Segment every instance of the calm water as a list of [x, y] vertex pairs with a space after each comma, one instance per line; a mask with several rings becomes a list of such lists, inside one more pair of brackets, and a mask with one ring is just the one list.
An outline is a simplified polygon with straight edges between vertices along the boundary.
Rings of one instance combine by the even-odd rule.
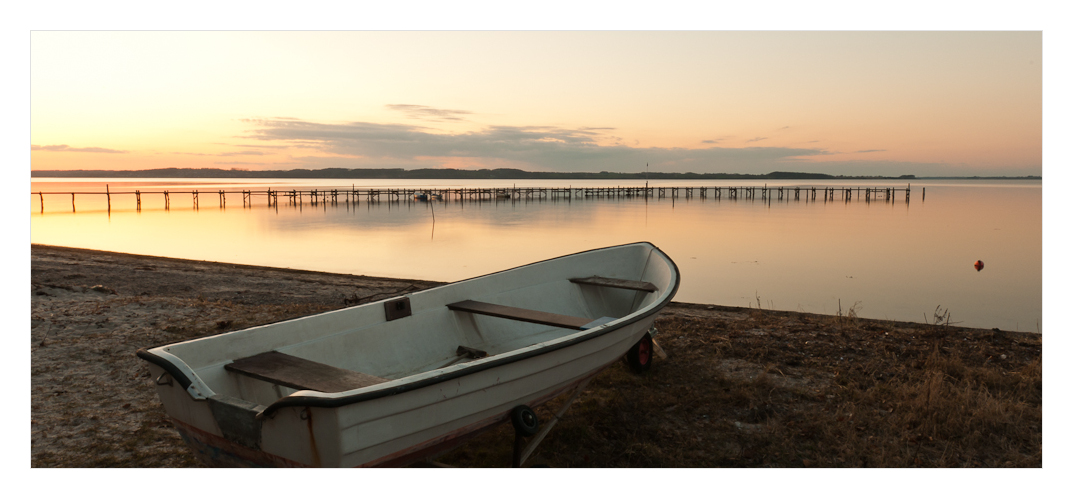
[[[113, 196], [110, 215], [103, 196], [78, 196], [76, 213], [72, 213], [70, 195], [46, 195], [43, 215], [36, 192], [105, 191], [105, 182], [95, 178], [31, 182], [31, 242], [37, 243], [182, 258], [380, 276], [454, 281], [578, 251], [637, 241], [651, 241], [677, 261], [683, 280], [676, 301], [770, 308], [831, 314], [854, 306], [862, 317], [916, 321], [931, 319], [937, 306], [950, 312], [951, 320], [967, 326], [1032, 331], [1042, 329], [1042, 185], [1040, 181], [917, 181], [910, 202], [823, 202], [819, 191], [818, 202], [711, 199], [617, 199], [558, 201], [391, 203], [289, 206], [281, 195], [278, 210], [257, 197], [253, 208], [243, 208], [241, 195], [230, 194], [223, 209], [214, 190], [347, 188], [354, 180], [168, 180], [107, 181], [111, 191], [199, 189], [200, 209], [192, 209], [191, 195], [171, 195], [171, 210], [164, 211], [163, 195], [143, 195], [143, 210], [136, 212], [134, 195]], [[361, 180], [357, 187], [484, 187], [644, 185], [643, 181], [549, 181]], [[767, 186], [886, 186], [905, 187], [905, 183], [848, 181], [812, 184], [785, 180]], [[651, 186], [749, 186], [754, 182], [651, 181]], [[971, 266], [978, 258], [987, 264], [980, 273]]]

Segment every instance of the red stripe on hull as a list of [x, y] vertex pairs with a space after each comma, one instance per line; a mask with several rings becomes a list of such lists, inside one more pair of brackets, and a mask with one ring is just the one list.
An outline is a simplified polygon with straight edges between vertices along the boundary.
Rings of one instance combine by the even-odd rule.
[[182, 438], [193, 451], [196, 457], [208, 466], [217, 467], [307, 467], [307, 465], [235, 443], [223, 437], [212, 434], [186, 424], [173, 418], [170, 418]]

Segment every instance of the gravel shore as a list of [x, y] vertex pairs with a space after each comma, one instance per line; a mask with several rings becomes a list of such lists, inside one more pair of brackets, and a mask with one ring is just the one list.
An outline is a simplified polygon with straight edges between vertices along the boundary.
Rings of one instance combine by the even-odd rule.
[[[670, 356], [639, 377], [623, 366], [612, 366], [595, 379], [530, 460], [534, 463], [555, 466], [725, 467], [729, 466], [1042, 467], [1042, 337], [1036, 334], [887, 321], [707, 305], [671, 303], [657, 320], [660, 343]], [[442, 283], [277, 269], [31, 245], [31, 467], [199, 467], [163, 412], [143, 361], [133, 355], [137, 349], [327, 311], [432, 287]], [[459, 466], [509, 466], [513, 433], [505, 425], [442, 457], [441, 462]]]

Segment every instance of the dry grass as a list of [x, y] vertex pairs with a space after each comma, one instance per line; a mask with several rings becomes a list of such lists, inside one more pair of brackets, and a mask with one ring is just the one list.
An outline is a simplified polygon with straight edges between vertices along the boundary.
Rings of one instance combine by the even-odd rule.
[[[635, 376], [623, 365], [616, 365], [601, 374], [539, 447], [531, 463], [555, 466], [644, 467], [1036, 467], [1042, 466], [1042, 408], [1041, 339], [1038, 335], [859, 319], [853, 314], [831, 317], [770, 311], [718, 308], [721, 312], [701, 314], [707, 307], [674, 305], [657, 322], [660, 342], [671, 356], [643, 376]], [[511, 457], [512, 429], [505, 425], [440, 460], [458, 466], [508, 466]]]

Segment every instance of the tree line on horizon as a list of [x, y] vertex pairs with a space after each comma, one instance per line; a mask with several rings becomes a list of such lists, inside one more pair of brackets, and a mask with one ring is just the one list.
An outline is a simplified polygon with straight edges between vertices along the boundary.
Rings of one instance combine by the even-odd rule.
[[599, 172], [535, 172], [509, 168], [472, 170], [452, 169], [418, 169], [408, 170], [400, 168], [382, 169], [348, 169], [344, 168], [273, 170], [253, 171], [249, 170], [208, 168], [163, 168], [142, 170], [45, 170], [31, 171], [31, 177], [95, 177], [118, 178], [341, 178], [364, 179], [916, 179], [915, 175], [887, 176], [849, 176], [799, 172], [773, 172], [765, 174], [718, 173], [675, 173], [667, 172], [627, 173], [603, 171]]
[[[459, 169], [438, 169], [430, 168], [409, 170], [398, 168], [364, 169], [329, 168], [321, 169], [257, 170], [205, 168], [164, 168], [139, 170], [31, 170], [31, 177], [51, 178], [74, 177], [126, 178], [288, 178], [297, 179], [320, 178], [345, 179], [706, 179], [715, 180], [738, 179], [781, 179], [785, 180], [812, 179], [876, 179], [913, 180], [919, 178], [912, 174], [893, 176], [836, 175], [816, 173], [777, 171], [763, 174], [721, 173], [679, 173], [665, 172], [629, 173], [604, 171], [598, 172], [537, 172], [506, 168], [469, 170]], [[922, 178], [939, 179], [948, 178], [971, 179], [1022, 179], [1041, 180], [1042, 176], [935, 176]]]

